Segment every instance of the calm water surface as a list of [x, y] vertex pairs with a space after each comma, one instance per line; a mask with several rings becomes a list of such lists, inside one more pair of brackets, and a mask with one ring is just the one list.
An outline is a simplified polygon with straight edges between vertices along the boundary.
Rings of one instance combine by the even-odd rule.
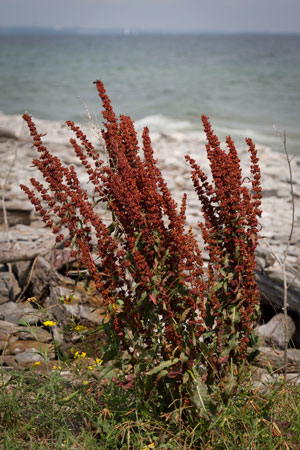
[[300, 154], [300, 36], [258, 35], [210, 36], [29, 36], [2, 36], [0, 38], [0, 109], [7, 114], [20, 114], [27, 111], [39, 118], [58, 120], [72, 119], [82, 123], [86, 115], [84, 103], [93, 114], [99, 115], [101, 107], [93, 82], [96, 78], [103, 80], [117, 113], [129, 114], [139, 124], [147, 124], [152, 131], [188, 131], [202, 130], [200, 118], [202, 113], [208, 115], [221, 139], [229, 132], [240, 146], [244, 137], [250, 136], [259, 144], [269, 145], [275, 150], [281, 151], [282, 146], [274, 126], [280, 131], [287, 130], [289, 151]]

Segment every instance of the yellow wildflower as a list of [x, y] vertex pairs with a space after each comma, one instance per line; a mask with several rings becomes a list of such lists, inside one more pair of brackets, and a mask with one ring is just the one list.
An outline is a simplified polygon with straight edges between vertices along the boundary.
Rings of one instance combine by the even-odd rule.
[[26, 300], [29, 302], [36, 302], [37, 301], [36, 297], [31, 297]]
[[64, 296], [63, 299], [64, 303], [68, 304], [73, 302], [75, 298], [74, 299], [74, 295], [69, 295], [71, 296]]
[[99, 358], [96, 358], [94, 361], [96, 365], [101, 365], [103, 362], [103, 360]]
[[85, 380], [83, 382], [84, 385], [88, 385], [89, 383], [89, 381]]
[[39, 366], [40, 365], [40, 361], [36, 361], [32, 366], [33, 367]]
[[49, 320], [44, 322], [43, 321], [43, 325], [50, 327], [57, 325], [55, 324], [57, 323]]
[[95, 367], [95, 365], [91, 365], [93, 366], [89, 365], [88, 368], [91, 372]]
[[153, 449], [155, 446], [154, 442], [150, 443], [152, 444], [147, 445], [147, 446], [142, 448], [141, 450], [146, 450]]
[[82, 325], [78, 325], [73, 328], [77, 331], [82, 331], [87, 330], [87, 327]]
[[76, 358], [80, 359], [78, 358], [85, 358], [86, 356], [86, 352], [81, 352], [81, 353], [78, 351], [77, 350], [74, 354], [74, 358], [76, 359]]

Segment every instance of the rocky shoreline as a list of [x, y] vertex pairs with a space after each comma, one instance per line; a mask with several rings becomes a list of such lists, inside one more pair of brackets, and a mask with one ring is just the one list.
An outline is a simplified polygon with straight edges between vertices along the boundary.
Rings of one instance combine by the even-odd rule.
[[[0, 177], [9, 227], [8, 233], [4, 223], [3, 203], [0, 209], [0, 353], [0, 364], [9, 367], [27, 367], [42, 359], [38, 349], [38, 342], [42, 343], [51, 360], [57, 357], [56, 343], [68, 350], [81, 340], [82, 333], [69, 326], [71, 322], [97, 330], [104, 313], [100, 300], [83, 286], [76, 284], [71, 275], [67, 277], [64, 269], [69, 260], [66, 251], [61, 248], [54, 249], [54, 237], [49, 231], [44, 229], [30, 202], [19, 187], [20, 183], [27, 184], [31, 175], [42, 181], [35, 168], [30, 167], [35, 154], [31, 139], [20, 117], [0, 114], [0, 156], [1, 160]], [[291, 228], [292, 212], [291, 190], [288, 165], [284, 154], [275, 153], [269, 148], [257, 145], [262, 175], [263, 198], [262, 203], [261, 240], [257, 253], [258, 264], [257, 279], [262, 295], [263, 322], [266, 322], [281, 311], [283, 294], [281, 266], [277, 260], [283, 258]], [[187, 224], [198, 230], [197, 225], [200, 219], [200, 204], [194, 192], [189, 172], [189, 166], [185, 163], [184, 155], [188, 154], [197, 160], [208, 175], [209, 169], [206, 158], [204, 134], [198, 133], [174, 133], [173, 135], [155, 134], [151, 137], [159, 165], [176, 201], [180, 202], [183, 192], [188, 193]], [[287, 277], [289, 285], [288, 304], [293, 342], [300, 349], [300, 186], [300, 157], [295, 156], [292, 161], [295, 214], [293, 235], [287, 254]], [[49, 149], [67, 165], [74, 165], [84, 187], [89, 191], [91, 187], [84, 170], [68, 142], [72, 135], [64, 124], [58, 122], [36, 121], [39, 131], [48, 134], [43, 138]], [[290, 348], [290, 366], [299, 376], [300, 366], [300, 350]], [[245, 178], [250, 173], [247, 147], [238, 149]], [[88, 124], [86, 132], [100, 152], [105, 153], [97, 137], [97, 128]], [[264, 338], [263, 355], [268, 354], [266, 343], [281, 351], [278, 339], [270, 338], [274, 330]], [[42, 323], [52, 317], [58, 324], [49, 330]], [[36, 303], [26, 301], [29, 295], [36, 298], [41, 309], [36, 309]], [[74, 294], [74, 300], [69, 303], [58, 301]], [[31, 325], [33, 333], [24, 328], [24, 322]], [[8, 270], [12, 262], [12, 273]], [[102, 215], [108, 214], [103, 208]], [[95, 353], [92, 357], [100, 356]]]

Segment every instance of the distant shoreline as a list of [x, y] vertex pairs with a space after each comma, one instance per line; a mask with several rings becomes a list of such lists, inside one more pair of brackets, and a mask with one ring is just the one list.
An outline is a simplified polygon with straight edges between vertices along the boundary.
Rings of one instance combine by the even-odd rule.
[[92, 28], [70, 27], [38, 27], [16, 26], [0, 26], [0, 36], [18, 36], [22, 35], [31, 36], [39, 36], [43, 35], [48, 36], [112, 36], [185, 36], [265, 36], [300, 36], [300, 32], [270, 32], [248, 31], [240, 31], [232, 32], [213, 30], [170, 30], [150, 29], [122, 28], [102, 29]]

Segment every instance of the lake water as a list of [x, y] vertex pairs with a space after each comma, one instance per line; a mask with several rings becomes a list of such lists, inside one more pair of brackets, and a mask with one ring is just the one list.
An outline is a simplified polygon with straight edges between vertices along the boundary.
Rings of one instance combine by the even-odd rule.
[[282, 145], [278, 133], [286, 129], [288, 148], [291, 153], [300, 154], [300, 35], [223, 35], [105, 36], [14, 36], [0, 35], [0, 110], [7, 114], [20, 114], [26, 111], [40, 119], [63, 120], [71, 119], [82, 123], [86, 115], [85, 106], [100, 118], [101, 105], [92, 81], [99, 79], [103, 80], [116, 112], [129, 115], [136, 121], [138, 126], [148, 125], [151, 131], [162, 131], [168, 133], [175, 131], [188, 132], [202, 130], [200, 117], [203, 113], [209, 116], [216, 131], [222, 139], [229, 132], [238, 145], [242, 145], [245, 137], [252, 137], [256, 143], [271, 146], [274, 150], [282, 151]]

